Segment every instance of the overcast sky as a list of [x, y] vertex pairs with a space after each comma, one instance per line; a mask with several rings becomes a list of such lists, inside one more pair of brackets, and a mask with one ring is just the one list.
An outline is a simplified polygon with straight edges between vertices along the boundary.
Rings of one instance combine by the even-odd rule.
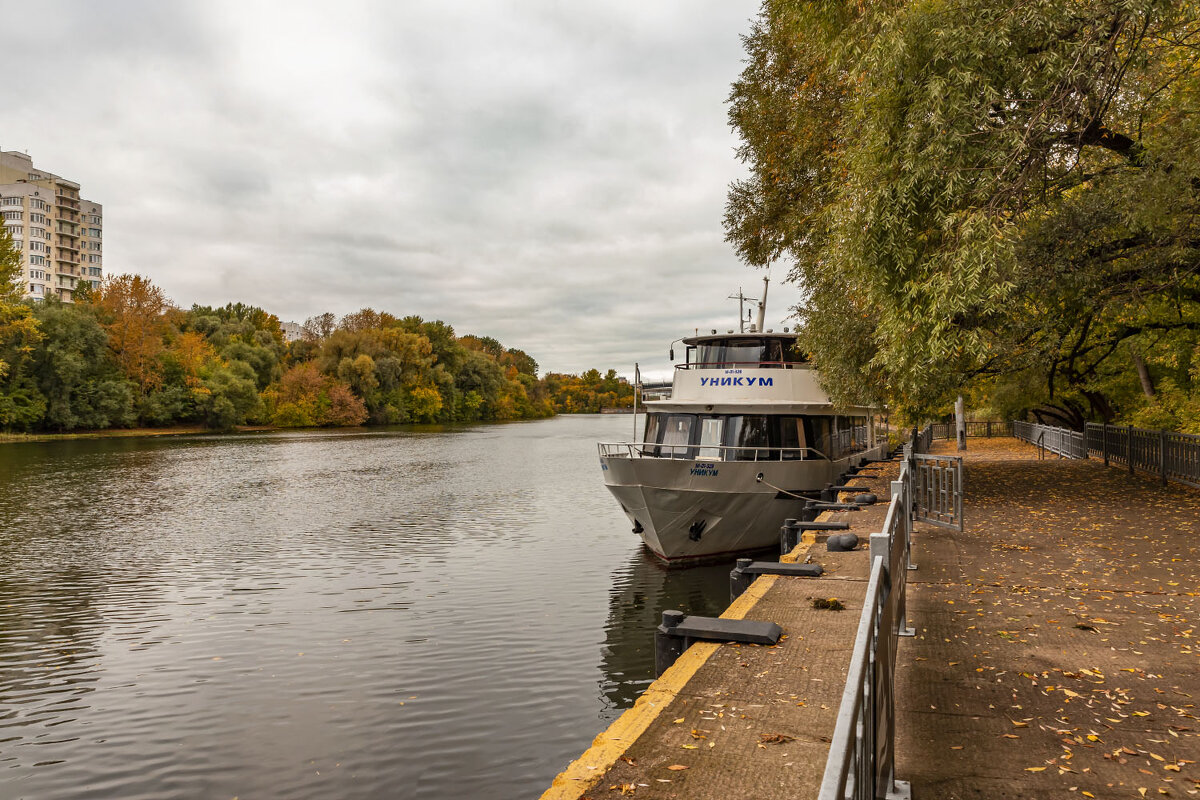
[[[699, 328], [735, 326], [737, 302], [725, 299], [740, 286], [758, 297], [762, 274], [740, 264], [724, 240], [721, 221], [728, 183], [741, 174], [724, 102], [744, 58], [739, 38], [759, 8], [756, 0], [557, 2], [131, 2], [37, 2], [0, 0], [0, 47], [7, 73], [0, 87], [0, 149], [28, 151], [37, 166], [81, 183], [84, 198], [105, 204], [105, 272], [148, 275], [180, 306], [246, 301], [294, 322], [327, 310], [339, 315], [364, 307], [445, 320], [459, 332], [489, 335], [532, 354], [545, 370], [576, 372], [590, 367], [665, 370], [669, 341]], [[780, 327], [798, 292], [774, 280], [767, 322]]]

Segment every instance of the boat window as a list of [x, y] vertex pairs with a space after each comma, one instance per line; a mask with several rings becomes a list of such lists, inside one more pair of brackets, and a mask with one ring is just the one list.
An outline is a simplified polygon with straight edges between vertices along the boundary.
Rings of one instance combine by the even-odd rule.
[[729, 446], [743, 449], [736, 450], [733, 457], [737, 460], [762, 460], [769, 457], [768, 417], [764, 415], [740, 415], [728, 417], [726, 441]]
[[717, 460], [722, 459], [722, 451], [719, 446], [723, 444], [723, 436], [724, 418], [703, 418], [701, 422], [700, 447], [697, 458]]
[[833, 439], [833, 418], [826, 416], [805, 416], [803, 420], [808, 447], [815, 449], [826, 457], [832, 459], [837, 457]]
[[645, 433], [643, 438], [643, 442], [648, 443], [653, 443], [658, 441], [660, 414], [648, 414], [646, 420]]
[[804, 363], [806, 359], [794, 346], [792, 341], [775, 338], [734, 338], [719, 340], [698, 345], [696, 356], [691, 362], [698, 366], [741, 365], [759, 364], [779, 367], [782, 363]]
[[805, 458], [806, 439], [804, 430], [803, 419], [799, 417], [786, 416], [778, 418], [778, 432], [777, 443], [781, 450], [781, 457], [786, 460], [795, 460]]
[[696, 418], [692, 415], [680, 415], [672, 414], [666, 416], [661, 441], [662, 447], [658, 453], [663, 456], [686, 458], [691, 440], [691, 432]]

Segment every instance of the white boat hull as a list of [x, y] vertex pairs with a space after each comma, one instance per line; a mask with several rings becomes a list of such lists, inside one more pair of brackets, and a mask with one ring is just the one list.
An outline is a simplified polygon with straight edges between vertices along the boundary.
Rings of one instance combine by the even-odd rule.
[[769, 461], [702, 461], [683, 459], [606, 456], [601, 458], [605, 481], [649, 549], [661, 559], [670, 562], [693, 560], [778, 546], [781, 527], [786, 519], [799, 517], [805, 501], [779, 492], [819, 491], [849, 467], [882, 455], [882, 447], [834, 461], [823, 460]]

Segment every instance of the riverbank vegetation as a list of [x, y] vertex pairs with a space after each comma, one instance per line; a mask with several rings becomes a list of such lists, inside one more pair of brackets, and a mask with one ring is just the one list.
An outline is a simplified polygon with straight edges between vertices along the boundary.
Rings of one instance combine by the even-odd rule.
[[730, 188], [726, 235], [751, 266], [784, 262], [807, 295], [799, 328], [832, 394], [839, 400], [884, 401], [915, 418], [942, 413], [960, 391], [1001, 418], [1026, 415], [1075, 428], [1090, 420], [1200, 432], [1200, 58], [1200, 6], [1166, 1], [1082, 0], [825, 3], [767, 0], [745, 43], [748, 63], [732, 91], [730, 113], [750, 175]]
[[632, 390], [610, 370], [604, 377], [595, 369], [578, 376], [551, 374], [539, 379], [536, 360], [487, 336], [457, 335], [450, 324], [365, 309], [338, 319], [329, 313], [306, 321], [304, 338], [287, 344], [277, 317], [260, 308], [237, 303], [177, 309], [153, 283], [135, 274], [109, 277], [94, 291], [81, 284], [71, 305], [52, 298], [34, 303], [23, 301], [16, 280], [20, 268], [9, 242], [0, 241], [0, 431], [64, 431], [192, 425], [221, 430], [248, 424], [292, 427], [446, 423], [540, 418], [559, 412], [588, 412], [632, 402]]

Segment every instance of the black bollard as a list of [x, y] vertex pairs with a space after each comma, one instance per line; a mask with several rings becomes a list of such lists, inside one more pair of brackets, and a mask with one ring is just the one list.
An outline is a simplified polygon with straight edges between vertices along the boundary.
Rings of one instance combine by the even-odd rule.
[[655, 656], [656, 676], [661, 676], [682, 654], [685, 648], [685, 642], [684, 638], [672, 635], [671, 631], [681, 623], [685, 616], [683, 612], [676, 610], [667, 610], [662, 612], [662, 624], [656, 629], [655, 638]]
[[857, 535], [852, 533], [844, 533], [830, 535], [827, 540], [827, 550], [831, 552], [845, 552], [854, 550], [857, 546], [859, 541]]
[[730, 574], [730, 593], [731, 601], [741, 595], [750, 585], [756, 576], [746, 572], [747, 568], [753, 563], [752, 559], [747, 558], [737, 559], [737, 564]]
[[785, 555], [795, 548], [799, 541], [800, 534], [799, 521], [794, 518], [787, 518], [781, 528], [780, 541], [780, 551], [781, 555]]
[[854, 503], [862, 505], [870, 505], [875, 504], [878, 500], [877, 496], [872, 493], [857, 494], [853, 499]]

